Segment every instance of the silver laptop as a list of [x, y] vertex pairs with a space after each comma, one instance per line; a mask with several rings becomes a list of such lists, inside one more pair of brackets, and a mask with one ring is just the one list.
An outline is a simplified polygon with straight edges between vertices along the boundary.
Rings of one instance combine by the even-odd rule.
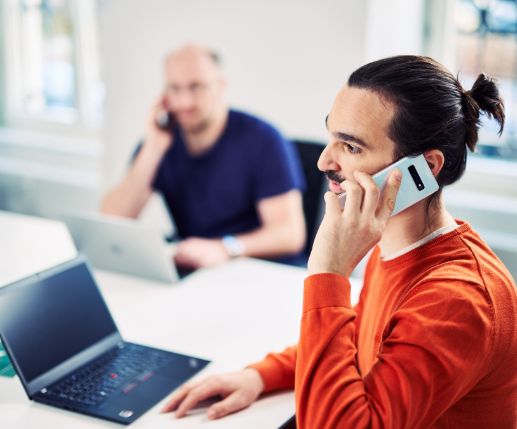
[[171, 246], [166, 244], [163, 234], [157, 229], [146, 226], [135, 220], [114, 216], [110, 216], [94, 213], [68, 213], [62, 217], [69, 229], [79, 251], [85, 254], [92, 265], [97, 268], [143, 277], [162, 282], [171, 283], [179, 280], [178, 272], [173, 262]]

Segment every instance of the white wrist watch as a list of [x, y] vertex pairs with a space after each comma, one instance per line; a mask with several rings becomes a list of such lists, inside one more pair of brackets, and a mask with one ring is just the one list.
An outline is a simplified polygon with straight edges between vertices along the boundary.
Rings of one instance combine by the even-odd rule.
[[243, 255], [244, 253], [245, 247], [243, 243], [233, 235], [227, 235], [222, 238], [222, 243], [230, 257], [235, 258]]

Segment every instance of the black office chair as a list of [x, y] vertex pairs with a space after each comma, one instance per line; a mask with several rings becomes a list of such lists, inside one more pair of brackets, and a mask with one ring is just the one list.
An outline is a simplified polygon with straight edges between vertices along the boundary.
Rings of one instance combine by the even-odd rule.
[[325, 176], [317, 169], [317, 162], [324, 148], [324, 144], [312, 141], [297, 140], [293, 140], [298, 152], [306, 180], [306, 189], [303, 195], [303, 207], [306, 224], [307, 239], [304, 254], [307, 259], [312, 249], [312, 245], [323, 214], [323, 195], [325, 191]]

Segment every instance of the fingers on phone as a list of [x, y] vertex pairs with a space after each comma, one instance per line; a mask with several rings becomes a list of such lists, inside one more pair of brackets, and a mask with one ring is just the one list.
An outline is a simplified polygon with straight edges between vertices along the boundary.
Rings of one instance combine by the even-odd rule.
[[359, 214], [361, 207], [363, 196], [363, 190], [359, 184], [355, 182], [347, 180], [344, 185], [346, 190], [346, 201], [343, 213], [345, 217], [350, 218]]
[[380, 190], [370, 175], [360, 171], [354, 171], [354, 177], [359, 185], [360, 185], [364, 192], [362, 204], [361, 208], [363, 212], [371, 213], [375, 213], [379, 202]]
[[384, 188], [382, 195], [381, 203], [379, 211], [379, 217], [383, 220], [387, 220], [393, 211], [398, 191], [400, 187], [402, 175], [399, 169], [392, 171], [389, 177], [386, 185]]

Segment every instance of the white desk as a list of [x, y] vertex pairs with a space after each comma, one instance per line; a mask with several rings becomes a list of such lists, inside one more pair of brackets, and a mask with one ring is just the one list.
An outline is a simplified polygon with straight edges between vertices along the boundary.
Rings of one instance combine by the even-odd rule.
[[[116, 322], [125, 339], [171, 350], [205, 357], [214, 361], [198, 377], [213, 373], [238, 369], [261, 358], [269, 351], [281, 351], [284, 347], [297, 341], [301, 311], [304, 269], [249, 259], [242, 259], [214, 269], [194, 273], [179, 284], [170, 286], [107, 272], [96, 272], [96, 278]], [[216, 421], [208, 421], [202, 409], [183, 419], [175, 419], [172, 414], [162, 415], [158, 412], [166, 400], [159, 404], [134, 423], [131, 427], [174, 428], [234, 428], [259, 429], [276, 428], [294, 412], [294, 397], [291, 391], [264, 397], [244, 411]], [[36, 428], [120, 428], [117, 424], [35, 403], [28, 400], [18, 379], [0, 378], [0, 427], [21, 429]], [[354, 289], [354, 298], [359, 293]]]
[[75, 257], [77, 253], [75, 246], [67, 228], [63, 223], [47, 219], [32, 217], [8, 212], [0, 211], [0, 286], [4, 285], [37, 272], [48, 268]]

